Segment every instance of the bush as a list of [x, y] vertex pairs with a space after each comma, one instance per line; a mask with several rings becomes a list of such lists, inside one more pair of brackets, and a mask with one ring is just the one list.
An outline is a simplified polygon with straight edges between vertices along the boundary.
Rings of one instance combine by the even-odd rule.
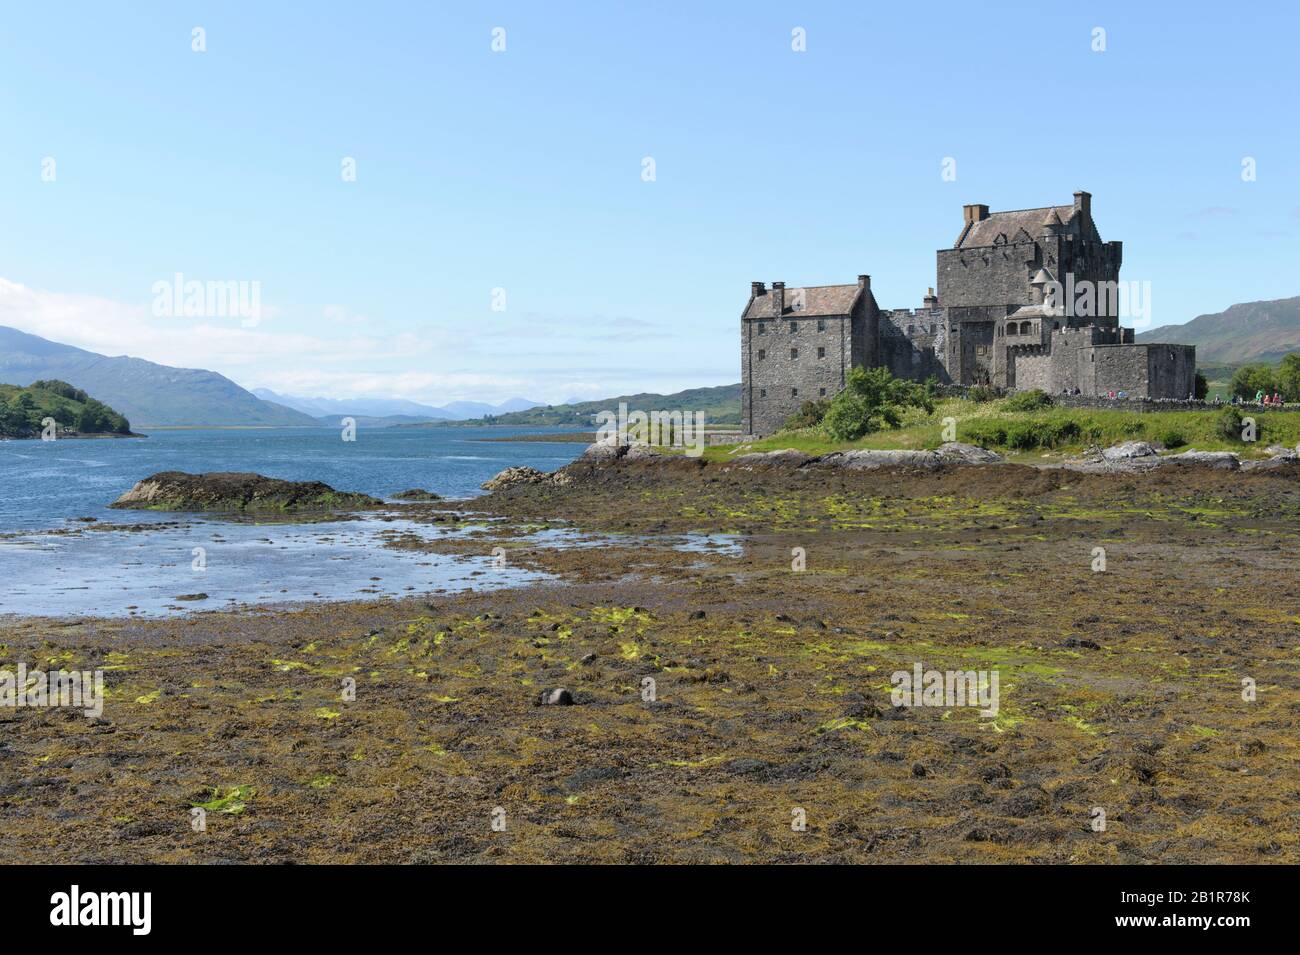
[[967, 391], [967, 398], [972, 401], [978, 403], [984, 403], [995, 400], [1000, 397], [999, 392], [995, 389], [985, 386], [974, 386]]
[[933, 411], [933, 402], [926, 386], [893, 376], [887, 368], [879, 367], [868, 370], [858, 367], [850, 371], [845, 388], [832, 399], [822, 421], [822, 426], [830, 438], [839, 441], [852, 441], [883, 427], [898, 428], [901, 424], [901, 414], [908, 407], [919, 407], [928, 412]]
[[1188, 443], [1184, 434], [1176, 429], [1169, 428], [1162, 431], [1155, 436], [1157, 441], [1167, 449], [1175, 448], [1184, 446]]
[[815, 427], [821, 424], [830, 406], [830, 399], [807, 400], [799, 410], [785, 422], [784, 429], [797, 429]]
[[1007, 430], [1005, 426], [991, 422], [977, 422], [965, 426], [961, 437], [966, 441], [985, 448], [1005, 446], [1007, 439]]
[[1203, 400], [1208, 396], [1209, 386], [1208, 381], [1204, 373], [1197, 371], [1195, 374], [1194, 397], [1199, 400]]
[[1017, 393], [1008, 398], [1003, 406], [1004, 410], [1012, 412], [1028, 412], [1040, 410], [1052, 405], [1052, 398], [1039, 388]]
[[1243, 417], [1238, 409], [1234, 407], [1226, 407], [1218, 412], [1215, 421], [1215, 430], [1216, 434], [1226, 440], [1235, 441], [1240, 441], [1243, 428]]

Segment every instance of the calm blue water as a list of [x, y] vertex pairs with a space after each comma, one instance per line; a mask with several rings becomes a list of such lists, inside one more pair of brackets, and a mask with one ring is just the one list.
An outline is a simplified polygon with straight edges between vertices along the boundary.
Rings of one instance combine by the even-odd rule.
[[[215, 515], [110, 510], [107, 505], [141, 478], [160, 471], [250, 471], [285, 479], [322, 481], [339, 489], [385, 497], [416, 486], [460, 499], [480, 493], [478, 485], [507, 466], [526, 465], [549, 471], [567, 464], [583, 450], [583, 444], [559, 442], [481, 442], [475, 437], [546, 433], [549, 429], [361, 429], [355, 442], [343, 442], [336, 430], [316, 429], [159, 431], [141, 439], [0, 442], [0, 615], [47, 616], [163, 616], [244, 606], [400, 596], [510, 586], [539, 579], [539, 575], [493, 565], [490, 553], [465, 556], [423, 554], [384, 547], [385, 537], [401, 530], [431, 538], [472, 534], [474, 530], [369, 519], [362, 515], [314, 524], [232, 522]], [[111, 530], [76, 520], [84, 516], [109, 524], [158, 524], [149, 531]], [[206, 593], [204, 600], [178, 602], [177, 597]]]
[[526, 465], [549, 471], [570, 463], [585, 447], [579, 443], [475, 441], [476, 438], [551, 433], [567, 429], [499, 428], [359, 429], [355, 442], [344, 442], [336, 429], [303, 428], [264, 430], [194, 430], [156, 431], [141, 439], [0, 441], [0, 532], [65, 526], [67, 519], [86, 516], [117, 522], [170, 519], [152, 512], [108, 510], [106, 506], [141, 479], [158, 471], [249, 471], [289, 480], [319, 480], [338, 489], [385, 497], [410, 488], [422, 488], [455, 498], [480, 494], [479, 485], [507, 466]]

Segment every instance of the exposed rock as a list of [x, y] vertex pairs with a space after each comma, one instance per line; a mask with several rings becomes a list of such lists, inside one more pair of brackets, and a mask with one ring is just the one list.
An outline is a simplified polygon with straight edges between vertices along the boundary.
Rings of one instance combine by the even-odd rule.
[[436, 493], [422, 489], [410, 489], [391, 496], [396, 500], [420, 502], [437, 501], [442, 500], [442, 496]]
[[171, 471], [155, 474], [140, 481], [129, 491], [120, 496], [111, 506], [115, 508], [190, 511], [310, 511], [351, 510], [378, 507], [382, 502], [365, 494], [338, 491], [322, 482], [288, 481], [245, 472], [218, 472], [199, 474]]
[[517, 485], [542, 483], [550, 478], [548, 474], [528, 466], [513, 466], [505, 469], [481, 485], [483, 490], [494, 491]]
[[660, 452], [653, 447], [642, 444], [635, 444], [627, 447], [623, 457], [627, 460], [644, 460], [658, 458], [662, 456]]
[[1292, 461], [1300, 460], [1300, 449], [1294, 449], [1289, 447], [1278, 445], [1271, 445], [1264, 449], [1271, 459], [1289, 460]]
[[947, 463], [976, 465], [1000, 463], [1006, 461], [1003, 456], [993, 451], [973, 445], [957, 442], [946, 442], [939, 447], [936, 453]]
[[749, 470], [779, 468], [796, 469], [818, 459], [795, 449], [783, 449], [778, 451], [749, 453], [735, 458], [726, 465], [727, 469]]
[[555, 705], [566, 706], [574, 704], [574, 700], [572, 695], [568, 689], [561, 687], [542, 691], [538, 698], [538, 705]]
[[593, 462], [603, 462], [615, 460], [624, 456], [628, 451], [628, 445], [620, 444], [615, 441], [601, 441], [588, 446], [578, 460]]
[[1167, 456], [1161, 460], [1165, 463], [1200, 466], [1218, 470], [1236, 470], [1240, 468], [1240, 461], [1236, 455], [1230, 452], [1210, 452], [1191, 450], [1179, 454]]
[[1154, 456], [1157, 452], [1151, 444], [1143, 441], [1126, 441], [1105, 449], [1101, 450], [1101, 459], [1108, 461], [1114, 461]]
[[850, 470], [908, 469], [919, 470], [937, 470], [944, 465], [944, 460], [935, 451], [895, 450], [853, 450], [827, 454], [816, 461], [816, 466], [820, 468], [842, 468]]

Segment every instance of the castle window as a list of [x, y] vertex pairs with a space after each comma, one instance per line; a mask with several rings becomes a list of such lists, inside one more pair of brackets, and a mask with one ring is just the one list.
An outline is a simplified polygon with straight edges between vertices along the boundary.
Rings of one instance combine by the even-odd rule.
[[929, 328], [929, 334], [932, 336], [937, 333], [937, 326], [932, 323]]
[[759, 397], [762, 398], [766, 398], [766, 390], [761, 388], [759, 393]]
[[758, 360], [764, 360], [766, 356], [765, 349], [758, 349]]
[[1017, 328], [1016, 323], [1011, 322], [1006, 325], [1006, 332], [1008, 335], [1012, 335], [1016, 334]]
[[790, 333], [794, 335], [797, 331], [797, 323], [793, 320], [789, 322], [790, 328]]
[[826, 351], [824, 347], [819, 347], [817, 357], [820, 359], [825, 358]]
[[1020, 334], [1029, 334], [1031, 330], [1031, 324], [1027, 321], [1020, 323]]
[[791, 398], [798, 398], [798, 388], [791, 388]]
[[820, 332], [825, 330], [826, 324], [824, 319], [818, 319], [817, 324], [817, 330]]
[[757, 333], [761, 335], [765, 333], [765, 325], [762, 321], [757, 324]]
[[915, 325], [908, 325], [906, 332], [907, 336], [910, 337], [914, 335], [915, 329]]
[[790, 348], [790, 357], [792, 360], [797, 359], [798, 355], [798, 348]]
[[826, 387], [825, 389], [824, 387], [819, 389], [819, 396], [824, 397], [826, 396]]

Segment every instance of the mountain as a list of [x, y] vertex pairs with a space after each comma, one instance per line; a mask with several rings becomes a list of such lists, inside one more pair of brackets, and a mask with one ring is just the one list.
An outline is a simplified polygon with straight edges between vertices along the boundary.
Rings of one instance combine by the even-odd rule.
[[[706, 425], [739, 425], [741, 385], [737, 384], [691, 389], [668, 395], [647, 393], [614, 397], [598, 401], [584, 401], [555, 406], [537, 406], [529, 409], [485, 416], [481, 418], [457, 422], [461, 424], [527, 426], [537, 425], [591, 427], [595, 415], [602, 411], [617, 411], [620, 403], [626, 403], [630, 411], [680, 411], [685, 412], [704, 411]], [[434, 425], [424, 424], [412, 427], [429, 427]]]
[[279, 394], [269, 389], [259, 388], [251, 392], [259, 398], [277, 403], [317, 418], [328, 416], [364, 416], [377, 418], [395, 416], [404, 416], [427, 420], [447, 418], [441, 409], [403, 399], [364, 398], [358, 399], [337, 399]]
[[0, 325], [0, 381], [23, 386], [42, 379], [56, 379], [73, 384], [128, 418], [133, 427], [168, 426], [315, 426], [315, 419], [298, 411], [260, 399], [221, 375], [207, 370], [175, 368], [131, 357], [108, 357], [71, 346], [61, 344]]
[[1197, 364], [1237, 364], [1256, 361], [1275, 362], [1289, 352], [1300, 351], [1300, 296], [1286, 299], [1236, 304], [1219, 313], [1201, 315], [1184, 324], [1164, 326], [1136, 335], [1136, 341], [1197, 345]]
[[429, 420], [460, 420], [536, 408], [539, 403], [521, 398], [512, 398], [498, 405], [471, 401], [458, 401], [439, 407], [402, 399], [369, 398], [339, 399], [279, 394], [268, 389], [255, 389], [253, 393], [261, 398], [279, 403], [318, 418], [325, 416], [368, 416], [376, 418], [413, 417]]
[[451, 423], [445, 419], [432, 419], [424, 415], [415, 416], [409, 415], [392, 415], [376, 416], [357, 413], [345, 415], [326, 415], [320, 416], [315, 419], [320, 425], [334, 429], [342, 428], [343, 418], [351, 418], [358, 428], [384, 428], [402, 425], [433, 423]]

